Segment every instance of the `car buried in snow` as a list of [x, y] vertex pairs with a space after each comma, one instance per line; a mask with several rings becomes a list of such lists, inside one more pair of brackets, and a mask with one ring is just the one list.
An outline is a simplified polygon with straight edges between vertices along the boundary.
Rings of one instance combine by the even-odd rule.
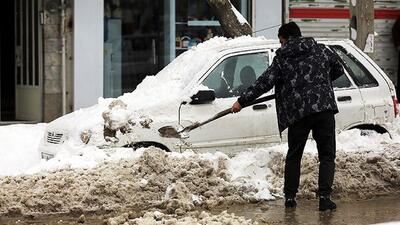
[[[42, 158], [50, 159], [61, 149], [73, 146], [94, 146], [102, 148], [124, 147], [133, 148], [155, 146], [168, 151], [183, 151], [190, 149], [200, 152], [221, 151], [231, 155], [249, 148], [264, 147], [282, 141], [278, 129], [274, 100], [261, 103], [245, 108], [239, 113], [226, 116], [192, 131], [184, 138], [179, 139], [162, 137], [157, 129], [165, 126], [184, 127], [199, 121], [203, 121], [223, 110], [231, 107], [238, 97], [271, 63], [276, 51], [280, 46], [278, 41], [261, 38], [243, 37], [232, 39], [216, 37], [195, 47], [180, 55], [155, 76], [149, 76], [131, 93], [127, 93], [115, 99], [100, 99], [97, 105], [79, 110], [59, 118], [48, 124], [46, 131], [39, 148]], [[375, 62], [348, 40], [319, 39], [318, 42], [324, 44], [339, 55], [345, 71], [343, 75], [333, 82], [333, 86], [339, 110], [336, 116], [336, 132], [355, 128], [375, 131], [381, 133], [387, 132], [386, 124], [392, 122], [398, 113], [394, 84]], [[281, 137], [286, 138], [286, 130]], [[273, 91], [263, 95], [271, 95]], [[200, 98], [193, 100], [195, 95]]]

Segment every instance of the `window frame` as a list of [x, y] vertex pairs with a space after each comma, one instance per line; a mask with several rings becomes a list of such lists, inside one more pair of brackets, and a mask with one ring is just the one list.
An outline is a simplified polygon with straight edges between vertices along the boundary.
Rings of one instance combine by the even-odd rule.
[[[221, 56], [197, 81], [197, 85], [202, 85], [203, 81], [208, 78], [208, 77], [214, 70], [217, 67], [223, 62], [227, 59], [233, 57], [247, 55], [252, 54], [263, 53], [267, 54], [268, 59], [271, 60], [271, 49], [269, 48], [256, 48], [258, 49], [244, 50], [243, 50], [232, 52], [227, 53]], [[231, 97], [227, 97], [230, 98], [237, 98], [237, 96], [233, 96]], [[272, 61], [269, 61], [269, 65], [271, 62]]]
[[344, 87], [342, 88], [333, 86], [333, 80], [332, 82], [332, 86], [335, 92], [337, 89], [338, 91], [341, 90], [346, 90], [357, 89], [358, 87], [355, 83], [354, 81], [345, 67], [344, 66], [344, 71], [345, 75], [348, 79], [350, 82], [351, 86], [349, 87]]
[[[360, 61], [357, 57], [357, 56], [353, 54], [345, 47], [341, 45], [330, 45], [329, 48], [336, 54], [337, 54], [335, 50], [334, 51], [335, 46], [340, 52], [341, 50], [345, 55], [349, 54], [352, 56], [348, 56], [356, 65], [374, 81], [375, 85], [362, 84], [358, 85], [354, 77], [356, 77], [350, 67], [345, 63], [343, 59], [339, 56], [339, 58], [343, 66], [349, 77], [353, 83], [357, 88], [375, 88], [380, 86], [378, 81], [373, 75]], [[358, 61], [354, 61], [355, 58]], [[345, 52], [342, 51], [343, 49]]]
[[[249, 54], [262, 53], [266, 53], [270, 63], [271, 64], [275, 56], [276, 50], [280, 47], [272, 47], [268, 48], [264, 47], [263, 48], [249, 49], [234, 51], [223, 54], [222, 55], [219, 59], [214, 62], [211, 67], [208, 68], [205, 73], [198, 78], [196, 84], [197, 86], [202, 85], [202, 82], [209, 76], [211, 72], [225, 60], [231, 57], [244, 55]], [[334, 91], [347, 90], [349, 90], [361, 88], [367, 88], [378, 87], [376, 86], [363, 87], [357, 85], [350, 74], [347, 67], [343, 65], [345, 75], [349, 80], [352, 86], [348, 87], [341, 88], [335, 87], [333, 87]], [[330, 47], [334, 46], [338, 46], [341, 47], [347, 51], [348, 52], [349, 52], [344, 46], [336, 44], [332, 44], [330, 45], [326, 45], [331, 49], [329, 50], [335, 51]], [[372, 74], [370, 74], [373, 78], [378, 84], [379, 87], [379, 82], [374, 78]], [[342, 65], [343, 64], [343, 60], [339, 57], [341, 61]], [[364, 67], [369, 73], [370, 73], [368, 69]], [[352, 53], [353, 57], [358, 58], [356, 57]], [[234, 97], [229, 97], [232, 98]]]
[[[344, 65], [342, 59], [338, 56], [343, 67], [344, 71], [344, 72], [346, 76], [349, 80], [352, 86], [343, 88], [335, 87], [333, 86], [334, 91], [339, 90], [346, 90], [357, 89], [358, 87], [352, 77], [349, 73], [348, 68], [345, 66]], [[334, 54], [338, 54], [332, 49], [332, 46], [336, 46], [334, 45], [326, 45]], [[342, 47], [344, 46], [336, 45]]]

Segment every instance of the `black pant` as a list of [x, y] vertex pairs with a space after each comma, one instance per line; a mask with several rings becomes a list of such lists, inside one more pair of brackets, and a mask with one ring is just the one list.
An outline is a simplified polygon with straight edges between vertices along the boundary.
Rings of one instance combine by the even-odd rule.
[[289, 147], [286, 158], [285, 171], [284, 193], [286, 198], [294, 198], [298, 190], [300, 177], [300, 165], [303, 152], [310, 131], [312, 130], [312, 134], [317, 144], [319, 163], [319, 176], [318, 183], [319, 187], [318, 194], [321, 196], [329, 196], [332, 190], [332, 186], [334, 177], [336, 149], [335, 134], [335, 121], [334, 114], [331, 110], [324, 112], [316, 113], [308, 116], [288, 127], [288, 143]]

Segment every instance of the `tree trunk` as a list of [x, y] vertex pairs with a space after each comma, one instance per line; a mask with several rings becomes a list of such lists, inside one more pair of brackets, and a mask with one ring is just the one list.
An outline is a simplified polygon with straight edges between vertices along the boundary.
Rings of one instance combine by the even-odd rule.
[[365, 52], [373, 59], [374, 45], [374, 0], [350, 0], [350, 30], [351, 38], [357, 47], [358, 47]]
[[[213, 12], [217, 17], [225, 33], [225, 36], [230, 37], [236, 37], [244, 35], [252, 35], [252, 31], [251, 27], [248, 22], [244, 22], [245, 20], [241, 14], [237, 11], [229, 0], [207, 0], [207, 1], [211, 8]], [[242, 17], [243, 19], [238, 18]]]

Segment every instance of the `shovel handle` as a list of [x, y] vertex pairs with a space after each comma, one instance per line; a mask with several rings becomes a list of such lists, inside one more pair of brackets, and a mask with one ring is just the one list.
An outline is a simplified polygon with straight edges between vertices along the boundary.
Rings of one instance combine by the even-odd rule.
[[250, 104], [243, 106], [243, 108], [256, 104], [270, 100], [275, 99], [275, 94], [273, 94], [271, 95], [265, 96], [257, 99], [250, 103]]
[[194, 123], [194, 124], [189, 126], [184, 129], [186, 131], [190, 131], [204, 125], [217, 119], [227, 115], [231, 113], [231, 108], [230, 108], [228, 109], [227, 109], [218, 113], [211, 118], [204, 121], [200, 123]]

